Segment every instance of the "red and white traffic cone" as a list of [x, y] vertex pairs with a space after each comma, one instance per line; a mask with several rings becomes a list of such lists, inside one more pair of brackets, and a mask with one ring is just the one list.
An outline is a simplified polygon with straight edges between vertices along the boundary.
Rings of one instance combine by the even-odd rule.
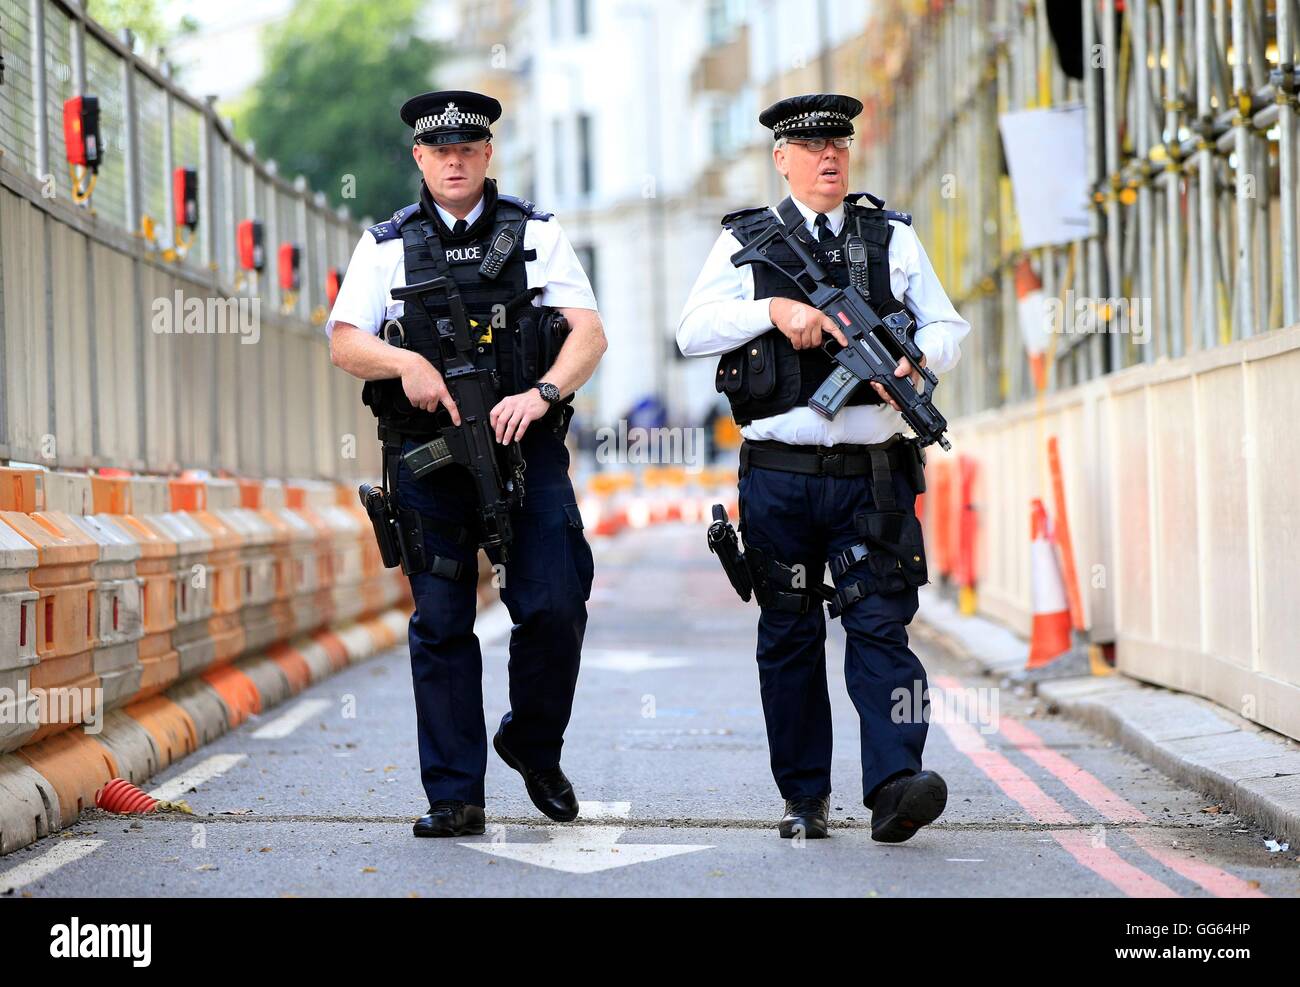
[[1045, 357], [1049, 331], [1046, 304], [1041, 281], [1034, 271], [1028, 257], [1023, 257], [1016, 266], [1014, 277], [1018, 306], [1018, 321], [1023, 342], [1025, 346], [1036, 391], [1040, 395], [1047, 389], [1047, 369]]
[[1030, 640], [1030, 657], [1023, 671], [1037, 673], [1030, 678], [1043, 678], [1040, 673], [1050, 667], [1055, 675], [1087, 675], [1087, 661], [1083, 661], [1083, 670], [1074, 670], [1079, 664], [1074, 658], [1083, 658], [1074, 649], [1073, 626], [1070, 621], [1070, 604], [1066, 597], [1060, 566], [1057, 562], [1056, 549], [1048, 536], [1048, 514], [1039, 498], [1030, 502], [1030, 555], [1031, 595], [1034, 602], [1034, 626]]

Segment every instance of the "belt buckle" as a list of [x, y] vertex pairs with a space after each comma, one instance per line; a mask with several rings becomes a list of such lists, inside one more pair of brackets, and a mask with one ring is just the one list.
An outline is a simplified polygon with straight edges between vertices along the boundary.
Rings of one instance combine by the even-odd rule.
[[821, 459], [822, 469], [825, 474], [836, 477], [843, 477], [844, 462], [842, 453], [837, 453], [821, 454]]

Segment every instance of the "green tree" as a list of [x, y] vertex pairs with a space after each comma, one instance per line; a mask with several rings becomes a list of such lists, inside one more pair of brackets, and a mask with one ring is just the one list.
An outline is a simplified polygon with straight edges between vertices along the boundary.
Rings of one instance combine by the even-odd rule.
[[409, 154], [409, 129], [402, 124], [397, 112], [406, 98], [430, 88], [438, 52], [437, 44], [418, 36], [422, 0], [387, 0], [383, 3], [357, 3], [344, 0], [298, 0], [288, 17], [269, 31], [264, 41], [264, 72], [235, 121], [239, 132], [255, 140], [258, 157], [275, 160], [282, 175], [304, 174], [313, 189], [324, 191], [334, 205], [347, 204], [354, 216], [384, 217], [416, 196], [419, 178]]
[[91, 18], [115, 33], [123, 27], [129, 28], [146, 49], [165, 48], [176, 36], [192, 33], [197, 27], [192, 17], [183, 17], [176, 29], [169, 28], [164, 21], [164, 11], [167, 6], [166, 0], [87, 0], [86, 11]]

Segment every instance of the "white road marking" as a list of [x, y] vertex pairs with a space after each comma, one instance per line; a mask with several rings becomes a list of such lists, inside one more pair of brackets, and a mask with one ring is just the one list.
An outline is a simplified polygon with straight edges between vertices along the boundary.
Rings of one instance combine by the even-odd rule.
[[304, 723], [313, 718], [332, 704], [328, 699], [305, 699], [275, 719], [252, 732], [251, 736], [258, 739], [280, 739], [286, 737]]
[[0, 873], [0, 893], [8, 893], [44, 878], [59, 868], [87, 856], [103, 844], [104, 840], [60, 840], [39, 856]]
[[[502, 857], [535, 866], [576, 874], [585, 874], [643, 863], [712, 848], [712, 845], [678, 844], [622, 844], [618, 842], [626, 827], [606, 825], [564, 825], [547, 830], [547, 842], [534, 843], [481, 842], [459, 844], [487, 854]], [[626, 819], [630, 816], [631, 802], [580, 802], [580, 818]]]
[[193, 767], [183, 772], [149, 793], [155, 799], [172, 801], [192, 788], [223, 774], [246, 757], [245, 753], [235, 754], [213, 755]]
[[626, 649], [596, 649], [584, 651], [581, 662], [583, 666], [631, 674], [652, 670], [661, 670], [692, 665], [690, 658], [676, 656], [656, 657], [649, 651]]
[[625, 819], [630, 816], [631, 802], [625, 801], [615, 802], [579, 801], [579, 819], [607, 819], [614, 818]]

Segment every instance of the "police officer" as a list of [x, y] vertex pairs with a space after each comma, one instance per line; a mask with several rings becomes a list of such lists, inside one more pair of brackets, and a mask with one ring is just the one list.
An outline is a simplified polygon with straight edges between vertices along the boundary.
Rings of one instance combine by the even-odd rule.
[[[489, 126], [502, 114], [498, 100], [465, 90], [417, 95], [401, 107], [401, 119], [412, 128], [412, 157], [422, 177], [418, 201], [362, 233], [326, 327], [334, 364], [368, 382], [363, 396], [378, 417], [387, 478], [399, 508], [418, 511], [428, 568], [409, 577], [416, 607], [408, 628], [422, 780], [430, 810], [414, 824], [415, 836], [457, 836], [484, 832], [486, 746], [479, 643], [475, 635], [478, 498], [467, 468], [453, 463], [416, 479], [401, 456], [463, 422], [442, 373], [415, 349], [435, 336], [430, 317], [392, 298], [392, 289], [446, 275], [453, 279], [473, 324], [475, 365], [493, 368], [501, 381], [500, 398], [489, 414], [496, 441], [504, 446], [517, 441], [524, 460], [522, 501], [511, 513], [513, 536], [499, 591], [514, 624], [509, 647], [509, 706], [493, 739], [496, 752], [521, 775], [536, 808], [559, 822], [577, 818], [578, 800], [560, 765], [561, 740], [570, 716], [594, 566], [568, 475], [569, 458], [563, 439], [571, 412], [571, 396], [591, 375], [607, 345], [589, 281], [558, 221], [529, 202], [499, 193], [487, 172], [493, 151]], [[500, 562], [499, 549], [489, 547], [491, 562]]]
[[[946, 804], [946, 784], [936, 772], [921, 769], [929, 698], [917, 712], [912, 696], [925, 696], [926, 673], [908, 645], [906, 627], [918, 607], [917, 586], [927, 580], [914, 496], [923, 488], [920, 451], [883, 386], [859, 387], [847, 406], [829, 422], [807, 406], [809, 398], [835, 365], [821, 343], [847, 343], [839, 327], [803, 299], [795, 285], [765, 265], [733, 265], [730, 257], [772, 224], [782, 224], [806, 243], [835, 286], [859, 285], [879, 316], [910, 310], [924, 366], [939, 374], [953, 367], [969, 326], [950, 304], [905, 213], [888, 210], [870, 193], [846, 195], [853, 119], [863, 108], [857, 99], [832, 93], [784, 98], [762, 112], [759, 120], [774, 133], [773, 162], [790, 187], [781, 204], [730, 213], [685, 306], [676, 337], [685, 356], [720, 355], [716, 386], [729, 400], [742, 437], [739, 483], [740, 526], [747, 565], [767, 590], [759, 595], [757, 658], [772, 770], [786, 806], [780, 836], [826, 837], [833, 729], [825, 669], [825, 622], [820, 599], [810, 588], [830, 564], [835, 589], [829, 607], [846, 632], [845, 679], [859, 716], [864, 804], [871, 809], [873, 839], [899, 843], [939, 816]], [[789, 272], [803, 270], [788, 247], [776, 241], [768, 255]], [[896, 373], [918, 381], [921, 375], [904, 360]]]

